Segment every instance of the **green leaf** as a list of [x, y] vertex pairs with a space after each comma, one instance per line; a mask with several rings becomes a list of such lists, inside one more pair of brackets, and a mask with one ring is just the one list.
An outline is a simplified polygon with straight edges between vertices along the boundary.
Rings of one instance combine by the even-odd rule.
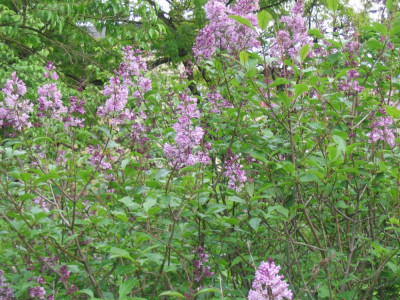
[[297, 97], [304, 93], [305, 91], [306, 93], [309, 89], [309, 88], [307, 84], [297, 84], [295, 87], [295, 97]]
[[323, 38], [323, 36], [319, 29], [315, 28], [311, 29], [309, 29], [308, 32], [308, 34], [317, 38]]
[[380, 42], [374, 39], [371, 39], [366, 42], [366, 43], [368, 47], [368, 48], [376, 50], [381, 49], [383, 48], [383, 44]]
[[393, 9], [393, 0], [386, 0], [386, 8], [388, 11], [392, 11]]
[[229, 17], [238, 22], [241, 24], [242, 24], [254, 30], [255, 30], [255, 29], [249, 20], [243, 17], [235, 15], [230, 15]]
[[121, 284], [120, 283], [119, 290], [119, 297], [124, 296], [131, 292], [131, 291], [136, 284], [137, 284], [138, 280], [137, 278], [133, 278], [126, 281]]
[[387, 32], [387, 30], [386, 26], [380, 23], [374, 22], [373, 25], [374, 29], [379, 32], [384, 36], [386, 36]]
[[386, 106], [386, 113], [390, 116], [396, 119], [400, 119], [400, 112], [396, 107], [390, 106]]
[[158, 170], [155, 176], [155, 179], [158, 181], [167, 177], [167, 176], [171, 171], [168, 169], [163, 168], [163, 169]]
[[118, 258], [125, 258], [129, 259], [133, 261], [133, 259], [130, 255], [129, 252], [123, 249], [118, 248], [114, 247], [113, 246], [110, 250], [110, 255], [109, 259]]
[[251, 220], [249, 222], [250, 226], [253, 230], [257, 232], [260, 224], [261, 222], [261, 218], [251, 218]]
[[118, 201], [122, 203], [126, 206], [128, 207], [132, 207], [136, 205], [135, 204], [133, 201], [134, 199], [131, 197], [127, 196], [125, 197], [124, 197], [118, 200]]
[[337, 11], [338, 9], [338, 0], [327, 0], [327, 5], [329, 9], [333, 11]]
[[390, 37], [397, 37], [400, 32], [400, 24], [395, 26], [394, 26], [390, 29], [389, 33]]
[[80, 290], [76, 293], [81, 294], [86, 294], [90, 297], [93, 298], [94, 296], [94, 294], [92, 290], [88, 289], [83, 289], [81, 290]]
[[245, 51], [241, 51], [239, 55], [240, 61], [243, 65], [244, 64], [248, 61], [249, 56], [247, 52]]
[[154, 197], [148, 196], [150, 197], [147, 197], [145, 202], [143, 203], [143, 207], [146, 213], [147, 212], [148, 212], [150, 208], [154, 206], [157, 202], [157, 201]]
[[221, 293], [221, 291], [215, 288], [205, 288], [203, 289], [202, 289], [193, 296], [195, 296], [206, 293], [211, 293], [209, 292], [217, 293]]
[[277, 96], [285, 106], [290, 106], [290, 104], [292, 100], [291, 98], [287, 96], [285, 92], [280, 91]]
[[305, 44], [301, 49], [299, 52], [300, 58], [301, 61], [303, 62], [306, 58], [309, 52], [310, 48], [309, 44]]
[[265, 30], [270, 20], [272, 20], [272, 15], [268, 12], [264, 10], [262, 10], [257, 14], [257, 18], [259, 27], [263, 30]]
[[184, 295], [176, 291], [166, 291], [162, 293], [158, 296], [170, 296], [174, 297], [183, 298], [184, 300], [185, 296]]
[[278, 78], [276, 79], [275, 79], [273, 83], [269, 85], [269, 87], [273, 87], [286, 84], [290, 84], [290, 81], [288, 79], [284, 78]]

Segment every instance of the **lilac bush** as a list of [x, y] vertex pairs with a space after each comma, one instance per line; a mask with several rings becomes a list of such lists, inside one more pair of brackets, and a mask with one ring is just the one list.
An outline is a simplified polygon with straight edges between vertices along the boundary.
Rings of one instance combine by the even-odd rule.
[[[152, 53], [140, 44], [113, 48], [112, 72], [91, 65], [92, 77], [78, 79], [60, 71], [60, 62], [55, 60], [37, 68], [37, 74], [28, 74], [17, 68], [6, 72], [0, 100], [0, 285], [0, 299], [162, 299], [168, 297], [203, 299], [346, 299], [399, 298], [399, 228], [400, 224], [399, 161], [399, 37], [398, 4], [390, 1], [379, 6], [383, 11], [383, 21], [371, 20], [365, 15], [357, 20], [346, 14], [342, 4], [333, 0], [317, 6], [308, 1], [292, 3], [283, 17], [273, 8], [266, 10], [253, 0], [228, 1], [212, 0], [204, 7], [208, 24], [198, 33], [191, 57], [187, 52], [184, 71], [167, 73], [151, 67]], [[43, 51], [42, 56], [49, 59], [53, 54]], [[275, 258], [265, 261], [265, 252]]]

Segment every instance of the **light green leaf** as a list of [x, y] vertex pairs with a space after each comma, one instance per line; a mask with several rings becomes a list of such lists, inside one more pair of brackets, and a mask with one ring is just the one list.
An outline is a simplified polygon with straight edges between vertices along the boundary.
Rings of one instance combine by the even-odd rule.
[[249, 222], [250, 226], [253, 230], [257, 232], [260, 224], [261, 222], [261, 218], [251, 218]]
[[386, 110], [385, 108], [387, 114], [392, 117], [396, 119], [400, 119], [400, 112], [396, 107], [390, 106], [386, 106]]
[[338, 0], [327, 0], [327, 5], [329, 9], [333, 11], [337, 11], [338, 9]]
[[239, 55], [240, 61], [243, 65], [244, 64], [248, 61], [249, 57], [248, 53], [245, 51], [241, 51]]
[[219, 290], [215, 288], [206, 288], [202, 289], [193, 296], [195, 296], [206, 293], [211, 293], [209, 292], [217, 293], [221, 293], [220, 290]]
[[176, 291], [166, 291], [162, 293], [158, 296], [170, 296], [174, 297], [183, 298], [183, 299], [185, 298], [184, 295]]
[[249, 20], [243, 17], [235, 15], [230, 15], [229, 17], [233, 19], [241, 24], [242, 24], [254, 30], [255, 30], [255, 29]]
[[310, 48], [309, 44], [305, 44], [301, 49], [299, 52], [300, 58], [301, 61], [303, 62], [306, 58], [309, 52]]
[[271, 21], [272, 19], [272, 15], [268, 12], [264, 10], [261, 10], [257, 15], [258, 23], [259, 27], [263, 30], [265, 30], [270, 20]]
[[303, 94], [303, 93], [308, 91], [309, 89], [308, 85], [306, 84], [297, 84], [295, 87], [295, 97], [297, 97]]
[[124, 296], [131, 292], [131, 291], [136, 284], [137, 284], [138, 280], [139, 279], [133, 278], [132, 278], [120, 284], [119, 289], [119, 297]]
[[81, 290], [80, 290], [76, 293], [81, 294], [86, 294], [90, 297], [93, 298], [94, 296], [94, 294], [92, 290], [88, 289], [83, 289]]

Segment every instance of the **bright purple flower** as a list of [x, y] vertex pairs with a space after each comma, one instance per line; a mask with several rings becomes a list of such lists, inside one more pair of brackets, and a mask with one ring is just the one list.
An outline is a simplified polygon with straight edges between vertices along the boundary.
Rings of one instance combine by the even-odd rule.
[[259, 268], [256, 272], [254, 280], [252, 286], [253, 289], [249, 291], [248, 300], [273, 300], [292, 299], [293, 296], [291, 291], [288, 288], [288, 284], [283, 280], [284, 276], [278, 275], [280, 270], [280, 265], [276, 266], [274, 261], [269, 258], [267, 262], [262, 262]]
[[106, 161], [106, 157], [104, 156], [102, 147], [100, 145], [96, 145], [96, 149], [94, 146], [90, 145], [89, 146], [87, 150], [91, 155], [89, 158], [89, 163], [93, 166], [98, 166], [103, 170], [107, 169], [111, 169], [111, 163], [109, 162], [111, 158], [110, 156], [106, 156], [108, 161]]
[[230, 102], [224, 99], [218, 91], [213, 91], [215, 92], [210, 92], [207, 96], [210, 104], [211, 106], [211, 113], [219, 113], [223, 110], [227, 108], [232, 108], [233, 106]]
[[42, 208], [44, 212], [48, 212], [50, 210], [47, 207], [47, 203], [45, 201], [42, 197], [38, 197], [33, 200], [33, 203], [38, 204], [39, 204], [41, 208]]
[[60, 269], [61, 276], [60, 280], [64, 282], [67, 281], [71, 272], [69, 271], [67, 266], [65, 265], [63, 265]]
[[42, 276], [40, 275], [36, 277], [36, 282], [40, 284], [46, 284], [46, 282]]
[[72, 284], [70, 288], [67, 289], [66, 294], [68, 295], [78, 291], [78, 289], [76, 285], [74, 284]]
[[200, 118], [200, 114], [196, 104], [196, 99], [190, 97], [185, 94], [180, 94], [179, 99], [180, 99], [180, 103], [177, 108], [180, 114], [178, 122], [173, 125], [173, 127], [176, 133], [175, 140], [176, 145], [171, 145], [168, 143], [164, 144], [164, 153], [168, 159], [170, 159], [170, 164], [177, 168], [182, 168], [185, 166], [194, 165], [198, 163], [202, 163], [207, 164], [209, 161], [208, 150], [199, 151], [199, 148], [204, 136], [204, 130], [200, 127], [193, 125], [192, 120]]
[[16, 72], [13, 72], [10, 77], [6, 82], [2, 91], [5, 95], [4, 104], [2, 101], [0, 104], [0, 127], [10, 126], [14, 128], [19, 131], [24, 127], [30, 127], [33, 125], [28, 121], [29, 117], [29, 113], [33, 112], [33, 104], [31, 104], [29, 100], [22, 100], [21, 98], [25, 95], [26, 91], [26, 87], [23, 81], [16, 76]]
[[143, 74], [147, 69], [146, 63], [142, 59], [139, 51], [135, 51], [129, 46], [123, 47], [124, 56], [123, 61], [115, 72], [116, 75], [110, 78], [109, 84], [104, 87], [103, 92], [108, 98], [104, 106], [99, 106], [97, 110], [97, 114], [102, 117], [108, 118], [110, 126], [117, 126], [123, 124], [132, 119], [134, 115], [133, 112], [126, 108], [130, 94], [130, 90], [134, 90], [132, 97], [134, 98], [138, 98], [138, 106], [144, 100], [143, 95], [151, 89], [151, 82], [149, 79], [145, 78]]
[[29, 293], [31, 298], [38, 297], [40, 299], [45, 299], [46, 290], [41, 286], [37, 286], [35, 287], [29, 288]]
[[304, 45], [308, 44], [310, 49], [307, 56], [312, 57], [314, 56], [313, 47], [313, 40], [308, 34], [304, 17], [303, 16], [303, 11], [304, 5], [301, 0], [296, 2], [291, 11], [291, 16], [281, 16], [281, 22], [285, 24], [284, 30], [279, 30], [277, 33], [270, 50], [270, 55], [276, 58], [279, 62], [283, 60], [288, 54], [294, 61], [297, 61], [300, 51]]
[[205, 254], [204, 251], [203, 247], [198, 247], [195, 253], [197, 257], [193, 261], [195, 280], [196, 282], [200, 282], [204, 277], [210, 277], [214, 275], [214, 272], [211, 272], [211, 267], [206, 265], [208, 262], [208, 254]]
[[8, 286], [8, 285], [4, 276], [4, 271], [2, 270], [0, 270], [0, 299], [9, 300], [14, 299], [14, 290]]
[[253, 26], [257, 26], [257, 20], [256, 16], [253, 12], [259, 10], [258, 0], [239, 0], [234, 6], [227, 6], [225, 0], [211, 0], [205, 5], [206, 17], [211, 21], [198, 34], [195, 46], [193, 50], [194, 55], [198, 60], [210, 58], [214, 53], [216, 49], [226, 50], [231, 54], [237, 56], [241, 50], [256, 48], [260, 46], [257, 33], [246, 26], [241, 24], [229, 17], [229, 15], [237, 15], [249, 19]]
[[234, 155], [231, 150], [232, 149], [228, 149], [226, 161], [225, 159], [225, 170], [224, 175], [229, 179], [228, 183], [228, 187], [236, 191], [236, 192], [240, 192], [244, 186], [244, 183], [248, 180], [246, 176], [246, 172], [242, 169], [243, 167], [238, 161], [239, 157]]

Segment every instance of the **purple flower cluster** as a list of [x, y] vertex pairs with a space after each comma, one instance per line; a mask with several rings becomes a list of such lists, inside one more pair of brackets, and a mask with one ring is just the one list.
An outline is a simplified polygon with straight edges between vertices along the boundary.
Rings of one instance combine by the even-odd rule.
[[244, 186], [244, 184], [247, 180], [246, 173], [243, 169], [243, 165], [238, 162], [238, 160], [239, 156], [233, 154], [232, 150], [229, 148], [227, 152], [227, 157], [225, 161], [225, 173], [224, 171], [225, 176], [229, 178], [228, 185], [228, 187], [236, 191], [236, 192], [240, 192]]
[[205, 254], [204, 251], [203, 247], [198, 247], [195, 253], [197, 257], [196, 258], [193, 262], [195, 279], [196, 282], [200, 282], [204, 277], [210, 277], [214, 275], [214, 272], [209, 271], [211, 270], [210, 266], [205, 265], [209, 262], [208, 258], [208, 254]]
[[68, 109], [68, 113], [63, 119], [64, 124], [64, 128], [67, 129], [70, 127], [77, 127], [84, 128], [84, 123], [83, 125], [84, 119], [82, 118], [75, 117], [74, 118], [73, 113], [81, 114], [81, 115], [85, 113], [84, 104], [85, 106], [85, 101], [83, 100], [78, 100], [76, 96], [71, 96], [69, 100], [71, 105]]
[[[102, 147], [100, 145], [96, 145], [96, 147], [89, 145], [88, 149], [89, 154], [92, 154], [89, 158], [89, 164], [93, 166], [98, 166], [103, 170], [107, 169], [111, 169], [111, 163], [108, 161], [106, 161], [103, 151]], [[111, 161], [111, 159], [110, 155], [106, 158]]]
[[310, 49], [307, 57], [312, 57], [314, 54], [312, 49], [313, 45], [313, 40], [308, 34], [303, 15], [303, 11], [304, 5], [301, 0], [296, 2], [291, 11], [291, 16], [282, 16], [281, 21], [285, 26], [284, 30], [279, 30], [276, 34], [273, 44], [270, 50], [270, 55], [278, 59], [278, 61], [283, 61], [287, 54], [295, 61], [299, 58], [299, 52], [304, 45], [308, 44]]
[[233, 7], [227, 6], [226, 1], [222, 0], [211, 0], [205, 5], [206, 17], [211, 21], [198, 34], [193, 51], [194, 55], [198, 60], [210, 58], [214, 53], [216, 49], [226, 50], [231, 54], [236, 56], [242, 50], [255, 48], [261, 46], [255, 31], [246, 26], [241, 24], [229, 17], [231, 15], [237, 15], [249, 19], [253, 26], [257, 26], [257, 20], [256, 16], [253, 12], [259, 10], [258, 0], [239, 0]]
[[9, 286], [6, 282], [6, 280], [4, 276], [4, 271], [2, 270], [0, 270], [0, 300], [5, 300], [14, 299], [14, 290], [11, 288]]
[[[61, 114], [67, 113], [67, 108], [63, 105], [62, 100], [62, 95], [55, 82], [51, 83], [48, 83], [38, 87], [38, 94], [39, 96], [38, 101], [39, 105], [38, 110], [38, 116], [41, 117], [47, 116], [48, 118], [55, 119], [61, 119]], [[59, 77], [55, 71], [53, 71], [55, 68], [51, 61], [46, 67], [47, 72], [42, 75], [46, 78], [50, 77], [53, 81], [57, 81]], [[53, 72], [50, 74], [51, 70]]]
[[123, 61], [115, 72], [116, 75], [110, 78], [109, 84], [104, 87], [103, 94], [108, 97], [104, 106], [98, 106], [97, 113], [99, 116], [109, 118], [111, 126], [116, 126], [124, 123], [133, 118], [133, 112], [126, 108], [130, 94], [130, 88], [134, 89], [132, 96], [138, 99], [138, 106], [144, 99], [144, 94], [151, 89], [151, 82], [149, 79], [145, 78], [143, 74], [147, 69], [146, 63], [142, 59], [139, 51], [134, 51], [131, 46], [127, 46], [123, 49], [124, 53]]
[[61, 276], [60, 280], [66, 284], [66, 286], [68, 286], [66, 293], [68, 295], [77, 291], [78, 291], [78, 289], [75, 284], [72, 284], [69, 288], [68, 283], [68, 281], [70, 273], [71, 273], [66, 265], [63, 265], [60, 269]]
[[253, 289], [249, 291], [248, 300], [273, 300], [292, 299], [292, 292], [288, 288], [288, 284], [283, 280], [284, 276], [278, 274], [280, 270], [280, 265], [276, 266], [274, 261], [270, 257], [266, 262], [262, 262], [259, 268], [256, 272], [254, 280], [252, 286]]
[[173, 125], [173, 127], [176, 133], [175, 141], [176, 145], [172, 145], [168, 143], [164, 143], [164, 153], [167, 158], [171, 160], [171, 165], [179, 169], [185, 166], [194, 165], [198, 163], [208, 164], [210, 160], [208, 154], [208, 150], [211, 146], [208, 144], [205, 146], [209, 148], [204, 151], [198, 151], [197, 149], [200, 145], [203, 139], [204, 133], [203, 129], [201, 127], [193, 125], [192, 120], [200, 118], [200, 113], [197, 107], [195, 98], [192, 98], [185, 94], [180, 94], [179, 97], [180, 103], [177, 108], [180, 114], [178, 122]]
[[40, 286], [34, 286], [36, 287], [29, 288], [29, 293], [31, 298], [33, 298], [37, 297], [42, 300], [43, 299], [45, 299], [46, 291], [44, 287]]
[[369, 139], [369, 143], [374, 143], [380, 140], [384, 141], [392, 147], [395, 145], [395, 131], [393, 128], [389, 128], [389, 126], [393, 124], [393, 120], [390, 116], [387, 116], [383, 117], [378, 117], [374, 123], [373, 121], [372, 127], [372, 131], [369, 133], [367, 135]]
[[33, 104], [30, 103], [29, 100], [24, 100], [20, 99], [25, 95], [26, 91], [26, 87], [23, 81], [16, 76], [16, 72], [13, 72], [10, 77], [6, 82], [2, 91], [6, 97], [5, 96], [4, 103], [0, 102], [0, 127], [7, 127], [11, 126], [19, 131], [24, 127], [30, 127], [33, 125], [28, 121], [29, 115], [33, 110]]
[[47, 207], [47, 203], [45, 201], [42, 197], [38, 197], [33, 200], [33, 203], [38, 204], [39, 204], [41, 208], [42, 208], [44, 212], [48, 212], [50, 210]]
[[221, 113], [221, 111], [227, 108], [232, 108], [233, 106], [228, 100], [224, 99], [218, 91], [215, 91], [211, 92], [207, 95], [209, 102], [211, 106], [211, 113]]
[[339, 82], [338, 86], [338, 90], [340, 91], [344, 91], [347, 95], [354, 93], [358, 93], [362, 92], [363, 88], [363, 87], [358, 84], [357, 77], [360, 75], [357, 71], [352, 69], [352, 70], [347, 71], [347, 76], [346, 80], [343, 81], [343, 80]]

